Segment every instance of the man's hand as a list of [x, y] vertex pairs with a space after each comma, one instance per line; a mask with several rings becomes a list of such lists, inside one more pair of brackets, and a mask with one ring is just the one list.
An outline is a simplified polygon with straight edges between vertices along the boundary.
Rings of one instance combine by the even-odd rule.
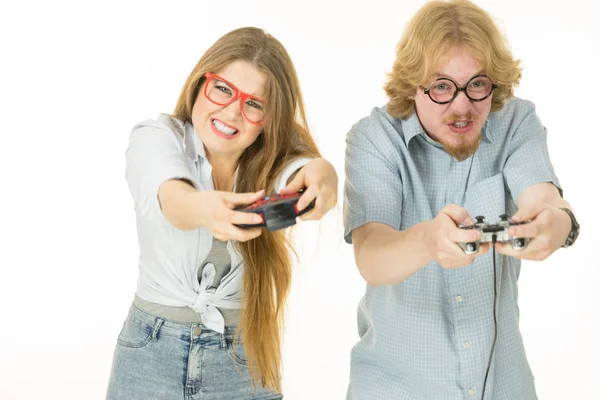
[[511, 237], [525, 237], [530, 239], [527, 247], [519, 251], [513, 250], [509, 243], [497, 243], [497, 251], [502, 254], [523, 259], [540, 261], [545, 259], [564, 244], [571, 228], [571, 221], [568, 214], [559, 207], [571, 208], [568, 202], [562, 198], [557, 187], [549, 182], [543, 182], [528, 187], [519, 194], [518, 201], [518, 211], [510, 218], [515, 222], [532, 221], [526, 224], [510, 227], [508, 232]]
[[437, 261], [443, 268], [458, 268], [472, 263], [476, 257], [483, 255], [489, 250], [489, 243], [481, 243], [479, 250], [476, 254], [468, 255], [459, 247], [458, 243], [463, 242], [473, 242], [480, 239], [480, 232], [477, 230], [466, 230], [458, 228], [457, 224], [468, 225], [472, 225], [474, 222], [467, 210], [455, 204], [449, 204], [441, 210], [435, 218], [430, 221], [430, 226], [427, 241], [427, 248], [433, 260]]
[[513, 237], [525, 238], [529, 238], [529, 244], [524, 250], [514, 250], [509, 243], [497, 243], [496, 248], [498, 253], [522, 259], [540, 261], [545, 259], [564, 244], [571, 228], [571, 220], [566, 212], [557, 207], [546, 204], [541, 205], [534, 205], [521, 209], [513, 215], [512, 220], [515, 222], [532, 221], [527, 224], [512, 226], [508, 229], [508, 234]]

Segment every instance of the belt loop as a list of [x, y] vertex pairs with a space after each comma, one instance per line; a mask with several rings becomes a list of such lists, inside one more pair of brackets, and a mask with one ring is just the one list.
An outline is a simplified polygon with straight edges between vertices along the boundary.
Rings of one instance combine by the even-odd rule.
[[227, 348], [226, 337], [225, 333], [221, 333], [220, 336], [221, 334], [221, 348]]
[[156, 317], [155, 325], [152, 334], [152, 341], [157, 341], [157, 336], [158, 332], [164, 321], [163, 319], [157, 318]]

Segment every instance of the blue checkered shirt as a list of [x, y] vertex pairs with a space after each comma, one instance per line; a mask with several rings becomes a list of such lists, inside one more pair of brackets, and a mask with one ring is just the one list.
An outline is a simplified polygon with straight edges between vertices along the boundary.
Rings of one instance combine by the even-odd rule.
[[[435, 141], [426, 135], [415, 113], [405, 120], [394, 118], [384, 108], [375, 108], [370, 115], [353, 126], [346, 139], [344, 221], [346, 242], [351, 243], [351, 230], [371, 222], [382, 223], [401, 230], [431, 219], [447, 204], [454, 203], [466, 208], [471, 216], [484, 215], [488, 222], [497, 222], [499, 214], [515, 212], [517, 199], [522, 190], [536, 183], [551, 182], [561, 189], [548, 156], [546, 134], [531, 102], [513, 97], [500, 111], [491, 113], [483, 127], [480, 147], [474, 155], [461, 162], [456, 161]], [[358, 328], [360, 339], [351, 352], [351, 372], [347, 398], [363, 400], [417, 400], [480, 399], [494, 335], [493, 303], [494, 299], [494, 283], [492, 250], [470, 265], [456, 269], [444, 269], [434, 260], [400, 284], [368, 288], [358, 307]], [[486, 400], [536, 400], [534, 379], [529, 367], [519, 330], [518, 281], [520, 270], [520, 260], [496, 254], [497, 314], [497, 340], [485, 391]]]

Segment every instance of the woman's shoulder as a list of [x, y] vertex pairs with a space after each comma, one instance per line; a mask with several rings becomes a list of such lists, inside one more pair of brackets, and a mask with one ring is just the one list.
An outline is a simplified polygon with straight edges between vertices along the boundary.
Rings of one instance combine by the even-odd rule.
[[136, 124], [132, 129], [132, 133], [143, 131], [154, 131], [156, 130], [170, 133], [180, 140], [183, 140], [185, 132], [185, 123], [177, 118], [167, 114], [161, 114], [155, 119], [147, 119]]
[[196, 151], [197, 145], [192, 125], [168, 114], [161, 114], [155, 119], [149, 119], [139, 122], [133, 128], [130, 135], [129, 148], [132, 153], [135, 153], [137, 149], [144, 152], [149, 151], [165, 151], [169, 149], [177, 149], [180, 153], [184, 154], [191, 160], [195, 160], [197, 156]]

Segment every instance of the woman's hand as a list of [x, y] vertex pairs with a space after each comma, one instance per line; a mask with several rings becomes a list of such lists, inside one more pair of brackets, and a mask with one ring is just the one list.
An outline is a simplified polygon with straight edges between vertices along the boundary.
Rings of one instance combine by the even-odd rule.
[[251, 225], [263, 222], [261, 216], [254, 213], [248, 213], [234, 210], [234, 208], [251, 204], [258, 200], [263, 198], [265, 194], [264, 189], [254, 193], [236, 193], [216, 191], [202, 191], [195, 194], [198, 210], [198, 215], [201, 226], [210, 231], [215, 238], [221, 241], [233, 240], [244, 242], [260, 236], [263, 231], [263, 228], [256, 228], [242, 229], [235, 225]]
[[251, 225], [262, 223], [262, 217], [254, 213], [247, 213], [233, 210], [239, 206], [249, 205], [265, 196], [264, 190], [253, 193], [236, 193], [216, 191], [198, 191], [190, 184], [182, 180], [174, 179], [165, 182], [160, 186], [158, 195], [161, 209], [164, 216], [174, 227], [184, 230], [192, 230], [203, 227], [211, 232], [216, 239], [223, 241], [230, 240], [247, 241], [256, 237], [262, 233], [262, 228], [243, 229], [234, 225], [238, 224]]
[[313, 209], [300, 217], [303, 220], [319, 220], [336, 204], [338, 191], [338, 178], [335, 170], [331, 163], [322, 158], [317, 158], [309, 162], [300, 169], [292, 180], [279, 194], [286, 195], [292, 194], [304, 189], [304, 192], [297, 203], [297, 207], [299, 211], [303, 210], [312, 200], [316, 199], [315, 206]]

